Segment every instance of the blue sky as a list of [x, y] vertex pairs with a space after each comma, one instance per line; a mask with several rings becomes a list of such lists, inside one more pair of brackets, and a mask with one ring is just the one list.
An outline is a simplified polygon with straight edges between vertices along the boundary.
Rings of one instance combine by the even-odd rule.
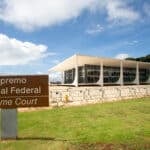
[[52, 67], [68, 57], [76, 53], [114, 58], [137, 57], [146, 55], [150, 53], [150, 1], [148, 0], [98, 0], [78, 0], [74, 1], [66, 0], [57, 0], [53, 1], [49, 0], [0, 0], [0, 74], [34, 74], [47, 73], [48, 69]]

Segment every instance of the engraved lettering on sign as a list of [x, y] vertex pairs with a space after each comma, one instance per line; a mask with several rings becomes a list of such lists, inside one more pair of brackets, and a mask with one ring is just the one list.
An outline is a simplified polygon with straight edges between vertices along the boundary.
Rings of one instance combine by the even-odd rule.
[[5, 105], [12, 105], [12, 100], [7, 99], [9, 100], [3, 100], [3, 98], [0, 102], [0, 106]]
[[21, 88], [11, 87], [11, 94], [15, 93], [16, 94], [37, 94], [41, 93], [41, 87], [39, 86], [40, 87], [32, 88], [27, 88], [25, 87]]
[[10, 85], [13, 84], [19, 84], [17, 85], [22, 84], [26, 84], [27, 81], [26, 78], [7, 78], [3, 79], [4, 78], [0, 79], [0, 86], [8, 84]]
[[37, 98], [32, 99], [28, 99], [16, 98], [15, 103], [17, 105], [36, 105], [37, 103]]
[[8, 108], [27, 107], [35, 107], [48, 106], [49, 104], [48, 97], [49, 99], [48, 84], [48, 75], [34, 75], [30, 76], [0, 76], [0, 108]]

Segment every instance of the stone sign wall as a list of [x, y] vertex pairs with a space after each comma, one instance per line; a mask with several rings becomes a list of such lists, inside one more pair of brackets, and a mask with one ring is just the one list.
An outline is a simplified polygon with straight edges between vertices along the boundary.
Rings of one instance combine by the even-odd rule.
[[120, 100], [133, 98], [150, 97], [150, 85], [140, 85], [136, 86], [110, 86], [100, 87], [96, 86], [90, 87], [76, 87], [58, 86], [50, 86], [49, 90], [49, 96], [50, 94], [49, 101], [51, 106], [55, 106], [70, 105], [79, 105], [89, 103], [95, 103], [102, 102], [115, 101]]

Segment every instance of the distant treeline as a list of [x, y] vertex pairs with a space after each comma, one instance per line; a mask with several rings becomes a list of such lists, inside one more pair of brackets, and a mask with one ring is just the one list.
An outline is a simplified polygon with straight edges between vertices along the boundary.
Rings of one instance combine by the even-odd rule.
[[150, 62], [150, 54], [143, 57], [133, 58], [131, 57], [125, 59], [127, 60], [132, 60], [144, 62]]

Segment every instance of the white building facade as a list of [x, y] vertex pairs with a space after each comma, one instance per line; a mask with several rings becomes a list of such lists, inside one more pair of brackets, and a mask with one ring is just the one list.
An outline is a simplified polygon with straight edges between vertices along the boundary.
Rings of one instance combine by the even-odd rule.
[[57, 65], [50, 69], [49, 68], [50, 77], [51, 79], [51, 73], [54, 72], [62, 72], [63, 76], [62, 85], [72, 85], [78, 87], [76, 86], [89, 85], [98, 85], [102, 86], [107, 85], [131, 85], [150, 84], [150, 63], [126, 60], [122, 60], [109, 58], [96, 57], [83, 55], [72, 55], [74, 56], [70, 57]]

